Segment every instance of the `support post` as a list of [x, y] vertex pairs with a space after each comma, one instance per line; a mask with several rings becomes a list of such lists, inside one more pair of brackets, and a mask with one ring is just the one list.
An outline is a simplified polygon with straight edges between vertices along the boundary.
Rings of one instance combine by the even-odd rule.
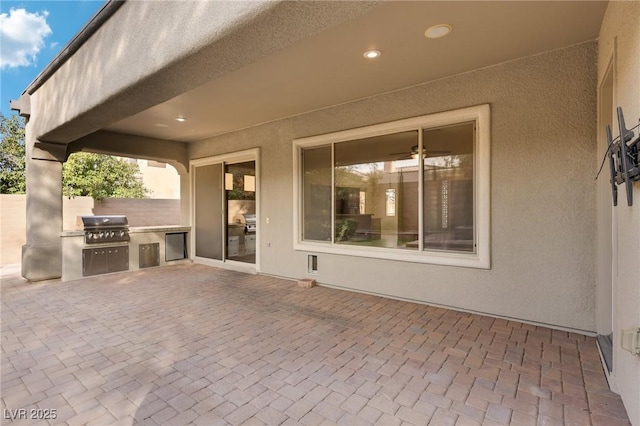
[[180, 194], [181, 216], [180, 225], [185, 226], [191, 226], [191, 218], [190, 214], [191, 210], [191, 200], [190, 181], [191, 177], [189, 173], [185, 171], [180, 171], [179, 175], [180, 179]]
[[34, 147], [37, 142], [28, 125], [25, 138], [26, 154], [26, 243], [22, 248], [22, 276], [31, 282], [59, 278], [62, 274], [62, 257], [61, 236], [63, 220], [62, 197], [62, 162], [33, 158]]

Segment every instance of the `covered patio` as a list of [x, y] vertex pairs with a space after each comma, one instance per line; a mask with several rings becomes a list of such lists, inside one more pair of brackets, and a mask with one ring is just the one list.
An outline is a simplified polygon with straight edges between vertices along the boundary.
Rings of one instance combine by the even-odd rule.
[[88, 278], [76, 281], [29, 284], [16, 271], [2, 270], [2, 393], [3, 423], [24, 412], [27, 420], [15, 420], [15, 424], [33, 424], [29, 409], [55, 410], [55, 418], [37, 424], [95, 425], [100, 424], [224, 424], [311, 425], [324, 424], [441, 425], [630, 424], [620, 397], [609, 390], [594, 338], [528, 324], [325, 287], [299, 288], [294, 281], [263, 275], [251, 275], [195, 264], [190, 264]]
[[[145, 421], [150, 423], [279, 422], [406, 423], [592, 423], [640, 422], [640, 289], [637, 264], [640, 257], [640, 185], [627, 179], [617, 206], [606, 170], [593, 180], [612, 151], [613, 138], [634, 139], [626, 127], [640, 119], [640, 2], [604, 1], [442, 2], [244, 1], [145, 2], [110, 0], [11, 106], [26, 119], [26, 244], [22, 247], [21, 274], [33, 287], [15, 277], [4, 285], [3, 392], [6, 408], [59, 408], [58, 416], [78, 424]], [[170, 163], [180, 174], [180, 248], [185, 266], [133, 273], [147, 244], [158, 244], [158, 259], [175, 260], [161, 249], [169, 234], [133, 239], [106, 244], [63, 229], [61, 165], [75, 152], [94, 152]], [[273, 276], [294, 280], [311, 276], [326, 287], [306, 291]], [[89, 277], [113, 269], [133, 272], [118, 276]], [[232, 202], [247, 202], [242, 212], [232, 209]], [[89, 269], [93, 256], [106, 268]], [[465, 314], [425, 306], [451, 307]], [[372, 295], [422, 303], [397, 302]], [[607, 362], [603, 373], [599, 352]]]

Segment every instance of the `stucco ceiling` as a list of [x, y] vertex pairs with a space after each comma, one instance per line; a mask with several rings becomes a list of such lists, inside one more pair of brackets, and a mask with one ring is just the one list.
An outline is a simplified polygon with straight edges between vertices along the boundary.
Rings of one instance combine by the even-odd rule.
[[[398, 89], [596, 39], [607, 3], [598, 1], [468, 2], [389, 2], [358, 18], [314, 36], [261, 60], [107, 127], [110, 131], [188, 142], [201, 140], [216, 135]], [[454, 29], [448, 36], [438, 39], [427, 39], [423, 33], [428, 27], [441, 23], [450, 24]], [[364, 59], [363, 52], [369, 49], [379, 49], [383, 55], [375, 60]], [[175, 121], [179, 115], [187, 119], [183, 122]]]

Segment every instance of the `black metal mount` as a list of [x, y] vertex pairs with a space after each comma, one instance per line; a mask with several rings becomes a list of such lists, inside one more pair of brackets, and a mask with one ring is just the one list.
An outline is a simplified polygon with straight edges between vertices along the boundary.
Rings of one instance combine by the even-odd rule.
[[620, 136], [613, 140], [611, 128], [608, 124], [606, 127], [606, 132], [608, 144], [608, 152], [611, 175], [611, 181], [613, 201], [614, 206], [617, 206], [617, 186], [624, 183], [626, 187], [627, 205], [632, 207], [633, 201], [632, 197], [633, 193], [632, 182], [640, 180], [640, 162], [639, 152], [640, 146], [640, 135], [634, 139], [634, 132], [626, 128], [622, 108], [618, 107], [617, 112]]

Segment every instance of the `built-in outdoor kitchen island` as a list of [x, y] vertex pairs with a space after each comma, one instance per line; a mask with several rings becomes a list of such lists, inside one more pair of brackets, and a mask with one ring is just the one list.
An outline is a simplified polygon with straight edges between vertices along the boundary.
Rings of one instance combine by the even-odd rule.
[[84, 224], [84, 230], [65, 231], [61, 233], [63, 258], [62, 269], [62, 281], [74, 280], [89, 276], [124, 271], [131, 271], [149, 267], [170, 265], [190, 262], [187, 251], [190, 230], [190, 226], [160, 226], [128, 227], [126, 217], [122, 216], [83, 216], [82, 220]]

